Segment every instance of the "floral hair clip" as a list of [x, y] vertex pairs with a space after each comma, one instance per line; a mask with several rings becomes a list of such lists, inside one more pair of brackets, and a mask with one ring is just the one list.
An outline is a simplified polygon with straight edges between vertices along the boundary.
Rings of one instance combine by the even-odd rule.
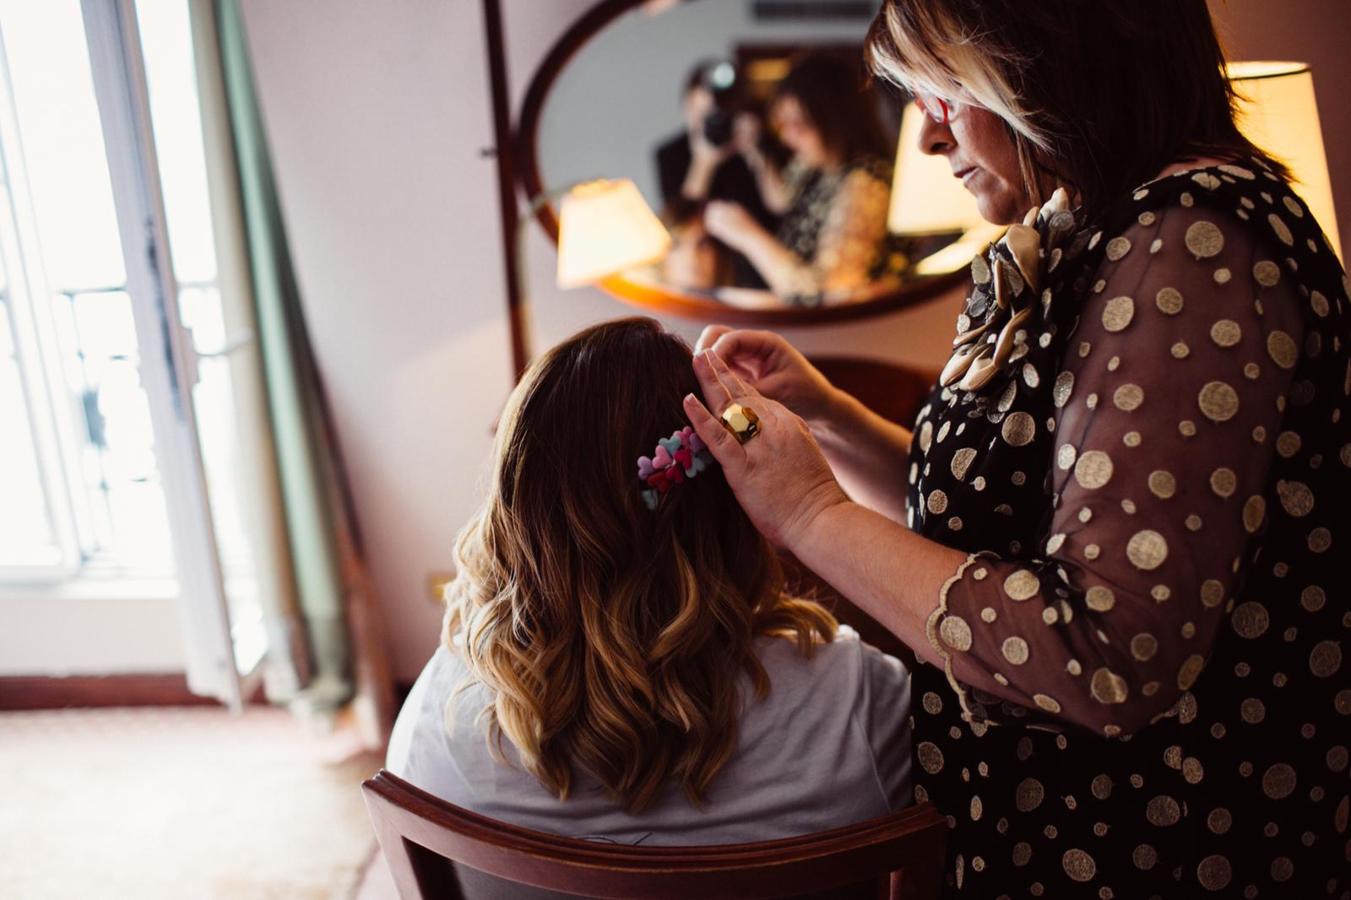
[[690, 426], [685, 426], [667, 438], [659, 440], [653, 456], [640, 456], [637, 462], [639, 479], [648, 486], [642, 492], [643, 501], [649, 509], [655, 510], [663, 496], [674, 486], [701, 473], [714, 461], [704, 443]]

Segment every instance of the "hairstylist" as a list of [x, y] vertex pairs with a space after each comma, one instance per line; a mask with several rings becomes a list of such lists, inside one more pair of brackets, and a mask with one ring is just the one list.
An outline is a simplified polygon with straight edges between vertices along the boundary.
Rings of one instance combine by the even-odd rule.
[[1338, 896], [1347, 889], [1347, 728], [1351, 694], [1341, 658], [1350, 619], [1342, 558], [1351, 542], [1343, 498], [1351, 495], [1347, 284], [1340, 264], [1281, 165], [1239, 135], [1221, 53], [1204, 0], [886, 0], [867, 45], [873, 69], [910, 90], [928, 116], [921, 148], [945, 157], [992, 222], [1013, 223], [1006, 237], [975, 264], [951, 359], [910, 432], [884, 422], [832, 386], [777, 335], [710, 327], [694, 363], [705, 401], [689, 397], [685, 408], [756, 525], [910, 645], [927, 665], [914, 674], [917, 795], [950, 816], [948, 896], [1085, 898]]

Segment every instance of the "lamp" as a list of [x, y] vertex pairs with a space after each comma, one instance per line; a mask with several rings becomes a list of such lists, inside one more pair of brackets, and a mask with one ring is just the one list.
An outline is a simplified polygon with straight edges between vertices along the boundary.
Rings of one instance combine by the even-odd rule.
[[1323, 229], [1334, 251], [1341, 259], [1342, 253], [1311, 71], [1305, 62], [1237, 62], [1229, 65], [1228, 74], [1239, 96], [1237, 123], [1244, 136], [1288, 166], [1296, 181], [1295, 187]]
[[576, 288], [616, 273], [663, 258], [671, 246], [671, 237], [630, 179], [597, 179], [572, 186], [563, 197], [560, 205], [557, 275], [557, 286], [562, 289]]
[[533, 356], [530, 337], [531, 326], [528, 297], [526, 235], [532, 218], [545, 204], [560, 200], [556, 273], [556, 284], [561, 290], [580, 287], [665, 257], [672, 239], [631, 179], [597, 179], [574, 182], [539, 194], [530, 199], [525, 216], [517, 216], [509, 266], [516, 286], [511, 296], [513, 353], [518, 380]]

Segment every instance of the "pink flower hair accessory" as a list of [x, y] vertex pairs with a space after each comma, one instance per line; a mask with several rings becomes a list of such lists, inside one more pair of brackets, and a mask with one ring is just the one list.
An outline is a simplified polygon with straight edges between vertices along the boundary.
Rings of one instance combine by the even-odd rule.
[[714, 460], [704, 443], [689, 425], [674, 432], [669, 438], [660, 439], [652, 456], [642, 456], [637, 459], [638, 477], [647, 487], [641, 491], [643, 500], [648, 509], [655, 510], [666, 493], [673, 487], [695, 477], [706, 469]]

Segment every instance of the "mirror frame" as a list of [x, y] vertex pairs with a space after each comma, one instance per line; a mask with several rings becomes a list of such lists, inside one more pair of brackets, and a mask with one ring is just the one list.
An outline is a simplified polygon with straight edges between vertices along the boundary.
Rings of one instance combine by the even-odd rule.
[[[785, 307], [773, 309], [755, 309], [722, 304], [714, 299], [673, 288], [612, 275], [596, 285], [614, 297], [648, 311], [704, 321], [714, 319], [733, 325], [807, 326], [871, 318], [919, 304], [943, 294], [966, 278], [965, 266], [949, 273], [924, 277], [868, 299], [816, 307]], [[524, 96], [515, 139], [520, 178], [528, 203], [546, 190], [540, 170], [539, 130], [544, 107], [551, 89], [569, 63], [595, 35], [620, 16], [642, 5], [648, 0], [599, 0], [573, 23], [552, 46], [535, 71]], [[556, 246], [559, 234], [557, 211], [551, 202], [541, 202], [533, 215]], [[684, 2], [716, 2], [712, 0], [684, 0]]]

